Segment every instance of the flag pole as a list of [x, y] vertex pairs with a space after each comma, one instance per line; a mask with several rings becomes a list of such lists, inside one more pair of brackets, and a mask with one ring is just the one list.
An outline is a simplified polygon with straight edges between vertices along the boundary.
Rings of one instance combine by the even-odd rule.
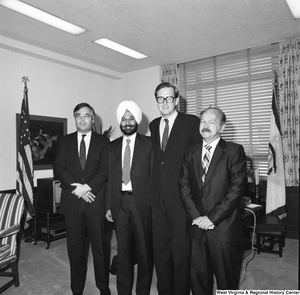
[[24, 89], [28, 90], [27, 89], [27, 82], [29, 82], [29, 80], [27, 76], [23, 76], [22, 79], [23, 84], [24, 82]]
[[[23, 142], [21, 146], [19, 146], [18, 159], [18, 165], [17, 169], [19, 173], [17, 184], [17, 189], [23, 196], [26, 204], [26, 208], [22, 224], [22, 228], [25, 234], [26, 227], [28, 227], [29, 215], [33, 218], [33, 222], [35, 224], [35, 211], [33, 205], [33, 166], [31, 154], [31, 148], [29, 128], [29, 115], [28, 92], [27, 83], [29, 80], [27, 76], [22, 76], [22, 83], [24, 83], [23, 100], [21, 111], [20, 134]], [[28, 243], [34, 241], [34, 231], [35, 225], [33, 223], [32, 229], [31, 237], [24, 240]], [[24, 176], [27, 177], [27, 182], [24, 177]], [[26, 137], [26, 145], [24, 142]], [[25, 150], [23, 149], [27, 150], [27, 155]], [[25, 124], [27, 126], [24, 128]]]

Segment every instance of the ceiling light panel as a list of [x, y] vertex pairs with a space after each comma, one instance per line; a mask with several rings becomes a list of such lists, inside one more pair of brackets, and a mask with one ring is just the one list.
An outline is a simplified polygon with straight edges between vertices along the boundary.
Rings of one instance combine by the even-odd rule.
[[52, 26], [64, 31], [76, 35], [80, 34], [86, 31], [86, 30], [82, 28], [72, 24], [52, 15], [36, 8], [24, 3], [17, 0], [0, 0], [0, 4], [8, 8], [25, 15]]
[[100, 38], [100, 39], [93, 41], [98, 44], [126, 55], [136, 59], [142, 59], [147, 58], [147, 56], [129, 48], [112, 41], [106, 38]]
[[295, 19], [300, 18], [300, 1], [298, 0], [286, 0], [287, 3]]

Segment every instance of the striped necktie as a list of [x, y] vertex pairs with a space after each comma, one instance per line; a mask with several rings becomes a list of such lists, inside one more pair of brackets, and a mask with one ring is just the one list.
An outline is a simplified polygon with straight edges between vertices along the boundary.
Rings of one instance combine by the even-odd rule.
[[84, 171], [86, 162], [86, 148], [84, 138], [86, 135], [87, 134], [83, 134], [82, 137], [80, 145], [80, 150], [79, 155], [80, 163], [82, 170], [83, 171]]
[[210, 149], [213, 147], [209, 145], [205, 145], [206, 151], [206, 152], [202, 160], [202, 183], [206, 182], [205, 181], [208, 169], [211, 158]]
[[131, 141], [132, 140], [128, 139], [126, 141], [127, 143], [124, 154], [123, 164], [122, 179], [124, 184], [127, 185], [130, 181], [130, 158], [131, 154], [130, 145], [129, 145]]

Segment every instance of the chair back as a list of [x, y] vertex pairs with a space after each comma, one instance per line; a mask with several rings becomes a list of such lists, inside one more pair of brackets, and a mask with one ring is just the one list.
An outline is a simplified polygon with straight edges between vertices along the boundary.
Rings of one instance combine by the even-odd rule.
[[0, 240], [0, 245], [9, 244], [11, 248], [11, 252], [10, 255], [14, 255], [16, 251], [17, 244], [16, 242], [17, 236], [15, 233], [19, 232], [21, 219], [23, 213], [24, 207], [24, 199], [22, 195], [16, 194], [9, 194], [1, 193], [0, 196], [0, 233], [6, 229], [12, 227], [11, 234], [7, 236]]

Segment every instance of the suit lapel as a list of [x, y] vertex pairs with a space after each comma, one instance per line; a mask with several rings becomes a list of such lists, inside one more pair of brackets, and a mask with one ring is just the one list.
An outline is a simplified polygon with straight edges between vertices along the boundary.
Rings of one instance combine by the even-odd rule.
[[160, 135], [160, 124], [161, 118], [157, 118], [159, 119], [155, 119], [155, 121], [153, 121], [154, 126], [153, 129], [154, 131], [152, 135], [151, 133], [151, 137], [152, 137], [154, 142], [156, 142], [156, 145], [152, 147], [154, 148], [152, 149], [159, 149], [161, 156], [163, 155], [161, 148]]
[[142, 142], [140, 137], [138, 133], [137, 133], [135, 142], [134, 151], [132, 162], [131, 169], [133, 169], [133, 168], [137, 162], [139, 157], [140, 156], [143, 149], [143, 142]]
[[201, 144], [199, 149], [193, 154], [193, 159], [195, 171], [196, 177], [197, 180], [200, 188], [202, 187], [202, 144]]
[[205, 186], [210, 181], [214, 174], [223, 156], [223, 147], [222, 149], [223, 144], [223, 140], [221, 138], [219, 142], [217, 145], [212, 158], [209, 166], [208, 171], [204, 185]]
[[[93, 136], [93, 132], [92, 131], [90, 142], [87, 158], [85, 168], [86, 171], [88, 167], [91, 160], [91, 156], [96, 152], [97, 143], [96, 145], [96, 138], [97, 137]], [[79, 165], [80, 165], [80, 161], [79, 160]], [[77, 158], [79, 159], [79, 157]]]
[[74, 159], [76, 161], [77, 165], [79, 171], [81, 171], [80, 161], [79, 158], [78, 149], [78, 145], [77, 132], [74, 132], [71, 138], [70, 137], [69, 146], [69, 152], [70, 158]]
[[122, 146], [123, 136], [122, 136], [118, 139], [117, 139], [115, 148], [114, 149], [114, 153], [116, 161], [116, 162], [122, 171]]

